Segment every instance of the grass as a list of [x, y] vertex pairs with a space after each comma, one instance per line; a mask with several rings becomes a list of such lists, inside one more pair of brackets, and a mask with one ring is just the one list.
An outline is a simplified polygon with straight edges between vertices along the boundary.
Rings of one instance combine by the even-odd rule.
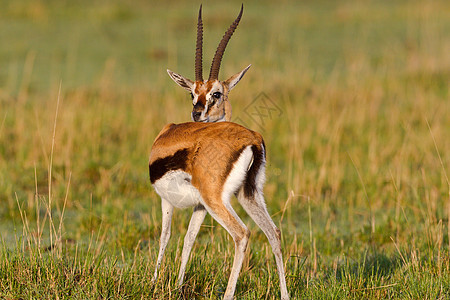
[[[264, 190], [269, 210], [281, 230], [289, 293], [296, 299], [447, 299], [450, 295], [450, 153], [450, 108], [448, 85], [450, 78], [450, 7], [446, 1], [283, 2], [246, 2], [243, 19], [224, 56], [221, 78], [228, 77], [252, 62], [250, 71], [231, 94], [234, 120], [262, 133], [268, 148], [267, 184]], [[157, 253], [161, 222], [160, 201], [148, 180], [147, 158], [154, 138], [165, 123], [189, 121], [190, 97], [170, 80], [165, 71], [166, 67], [192, 78], [197, 4], [102, 1], [69, 3], [57, 1], [1, 1], [0, 23], [0, 153], [0, 299], [64, 298], [148, 298], [163, 299], [220, 298], [225, 291], [234, 253], [233, 243], [226, 231], [208, 216], [199, 234], [186, 273], [185, 286], [175, 288], [181, 249], [191, 210], [175, 210], [171, 239], [157, 283], [150, 282]], [[278, 299], [279, 291], [275, 263], [266, 238], [235, 201], [234, 207], [252, 232], [250, 246], [237, 284], [237, 299]], [[205, 66], [209, 63], [218, 41], [239, 10], [240, 2], [204, 4], [205, 44]], [[271, 109], [272, 115], [254, 115]]]

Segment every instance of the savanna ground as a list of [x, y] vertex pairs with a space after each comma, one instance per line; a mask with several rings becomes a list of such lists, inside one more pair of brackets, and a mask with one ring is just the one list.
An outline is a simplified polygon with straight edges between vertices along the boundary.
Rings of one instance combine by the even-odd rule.
[[[268, 150], [267, 181], [265, 192], [268, 208], [281, 230], [288, 288], [292, 298], [348, 299], [373, 298], [448, 299], [450, 295], [449, 229], [450, 199], [449, 188], [450, 166], [450, 1], [246, 1], [243, 18], [225, 53], [220, 78], [225, 79], [251, 63], [252, 67], [230, 96], [234, 120], [264, 134]], [[165, 123], [190, 121], [191, 98], [166, 75], [166, 67], [193, 78], [196, 15], [200, 3], [141, 1], [0, 1], [0, 298], [6, 299], [67, 298], [161, 299], [220, 298], [225, 291], [234, 253], [233, 243], [227, 232], [208, 215], [200, 232], [189, 263], [183, 288], [175, 288], [183, 238], [192, 210], [175, 210], [171, 239], [158, 280], [151, 282], [158, 248], [161, 221], [160, 200], [149, 184], [147, 160], [153, 140]], [[279, 288], [274, 259], [265, 237], [234, 200], [236, 210], [252, 231], [250, 244], [235, 294], [238, 299], [279, 298]], [[203, 3], [205, 31], [205, 73], [220, 37], [238, 13], [241, 2]]]

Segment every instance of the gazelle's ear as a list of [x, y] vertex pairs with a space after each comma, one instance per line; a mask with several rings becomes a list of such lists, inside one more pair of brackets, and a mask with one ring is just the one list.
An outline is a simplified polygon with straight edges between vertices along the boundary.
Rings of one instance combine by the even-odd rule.
[[249, 66], [248, 66], [240, 72], [232, 76], [224, 82], [226, 86], [227, 86], [229, 91], [234, 88], [237, 83], [241, 80], [244, 75], [251, 66], [250, 64]]
[[189, 91], [191, 91], [191, 89], [194, 83], [190, 80], [186, 78], [181, 75], [167, 69], [167, 71], [169, 75], [175, 83], [176, 83], [183, 88]]

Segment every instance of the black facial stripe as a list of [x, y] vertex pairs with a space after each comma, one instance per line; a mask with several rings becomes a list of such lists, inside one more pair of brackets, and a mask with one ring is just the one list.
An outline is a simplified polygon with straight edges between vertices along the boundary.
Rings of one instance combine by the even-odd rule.
[[202, 105], [202, 103], [197, 102], [194, 106], [194, 110], [199, 111], [197, 110], [202, 110], [204, 109], [204, 105]]

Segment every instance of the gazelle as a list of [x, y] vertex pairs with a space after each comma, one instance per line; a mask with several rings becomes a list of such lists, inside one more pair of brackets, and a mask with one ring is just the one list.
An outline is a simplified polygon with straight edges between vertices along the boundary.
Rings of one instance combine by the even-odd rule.
[[207, 212], [230, 233], [235, 243], [235, 256], [224, 299], [232, 299], [250, 235], [249, 231], [230, 205], [230, 199], [234, 193], [248, 214], [264, 232], [270, 242], [276, 261], [282, 299], [288, 299], [281, 248], [281, 233], [272, 220], [267, 210], [263, 195], [263, 187], [265, 179], [265, 145], [261, 135], [242, 126], [229, 122], [231, 118], [231, 106], [228, 100], [228, 93], [241, 79], [250, 66], [223, 82], [218, 80], [218, 75], [222, 57], [226, 46], [241, 19], [243, 6], [238, 16], [226, 32], [219, 44], [212, 63], [208, 81], [204, 80], [202, 74], [202, 45], [203, 27], [200, 7], [198, 19], [195, 67], [195, 82], [168, 70], [169, 75], [176, 83], [190, 92], [193, 100], [192, 122], [166, 125], [155, 139], [150, 155], [149, 164], [149, 171], [151, 183], [162, 200], [162, 228], [159, 252], [154, 275], [156, 279], [170, 235], [173, 207], [181, 208], [194, 207], [193, 214], [191, 218], [184, 242], [177, 285], [182, 286], [186, 267], [194, 241]]

